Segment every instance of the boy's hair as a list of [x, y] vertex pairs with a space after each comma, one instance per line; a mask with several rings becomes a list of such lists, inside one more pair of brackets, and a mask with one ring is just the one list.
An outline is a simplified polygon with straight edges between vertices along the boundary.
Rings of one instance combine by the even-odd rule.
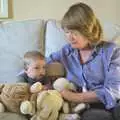
[[27, 70], [29, 65], [34, 61], [39, 60], [44, 60], [44, 55], [43, 55], [38, 51], [29, 51], [25, 53], [24, 56], [23, 60], [24, 64], [24, 69]]
[[76, 30], [78, 31], [83, 35], [88, 38], [88, 39], [92, 44], [97, 43], [102, 39], [103, 35], [103, 31], [99, 21], [95, 15], [93, 11], [89, 6], [84, 3], [81, 3], [80, 1], [80, 3], [72, 5], [65, 14], [61, 22], [63, 30], [64, 28], [65, 30], [65, 28], [69, 30]]

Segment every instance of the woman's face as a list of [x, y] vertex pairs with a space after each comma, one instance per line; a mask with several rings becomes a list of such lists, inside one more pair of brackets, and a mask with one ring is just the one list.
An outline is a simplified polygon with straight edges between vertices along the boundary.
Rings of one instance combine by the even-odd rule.
[[84, 36], [81, 34], [79, 34], [81, 33], [75, 30], [64, 30], [68, 40], [72, 47], [78, 49], [83, 49], [87, 48], [89, 44], [89, 40]]

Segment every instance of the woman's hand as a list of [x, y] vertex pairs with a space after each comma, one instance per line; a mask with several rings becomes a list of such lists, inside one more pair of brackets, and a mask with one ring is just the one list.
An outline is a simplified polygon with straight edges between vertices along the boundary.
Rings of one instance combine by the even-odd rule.
[[[65, 89], [60, 92], [62, 96], [65, 100], [72, 101], [77, 97], [75, 97], [76, 95], [77, 94], [69, 90]], [[76, 101], [76, 100], [75, 99], [75, 101]]]

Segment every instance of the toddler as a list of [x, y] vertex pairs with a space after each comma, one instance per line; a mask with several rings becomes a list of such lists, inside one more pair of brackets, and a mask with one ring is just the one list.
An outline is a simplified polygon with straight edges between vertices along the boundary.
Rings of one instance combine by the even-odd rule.
[[23, 59], [24, 63], [24, 72], [23, 72], [20, 74], [19, 75], [24, 78], [24, 81], [30, 84], [31, 85], [32, 85], [37, 82], [40, 82], [44, 87], [44, 89], [50, 89], [52, 88], [52, 84], [50, 80], [45, 76], [45, 70], [46, 72], [45, 67], [45, 59], [44, 57], [40, 52], [36, 51], [29, 51], [27, 52], [26, 52]]

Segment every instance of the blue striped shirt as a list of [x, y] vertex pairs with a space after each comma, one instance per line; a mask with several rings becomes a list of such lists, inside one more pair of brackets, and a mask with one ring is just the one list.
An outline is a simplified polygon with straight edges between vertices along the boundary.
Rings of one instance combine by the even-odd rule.
[[57, 61], [63, 64], [65, 68], [67, 73], [66, 77], [67, 79], [80, 87], [84, 87], [83, 86], [89, 91], [95, 91], [98, 98], [101, 102], [105, 105], [106, 109], [110, 109], [114, 107], [115, 107], [117, 101], [120, 97], [120, 48], [116, 45], [113, 43], [106, 42], [102, 42], [102, 43], [97, 46], [96, 46], [88, 60], [83, 64], [80, 63], [80, 59], [79, 52], [77, 49], [73, 49], [70, 44], [65, 45], [61, 50], [51, 54], [47, 59], [47, 63], [51, 63], [52, 62]]

